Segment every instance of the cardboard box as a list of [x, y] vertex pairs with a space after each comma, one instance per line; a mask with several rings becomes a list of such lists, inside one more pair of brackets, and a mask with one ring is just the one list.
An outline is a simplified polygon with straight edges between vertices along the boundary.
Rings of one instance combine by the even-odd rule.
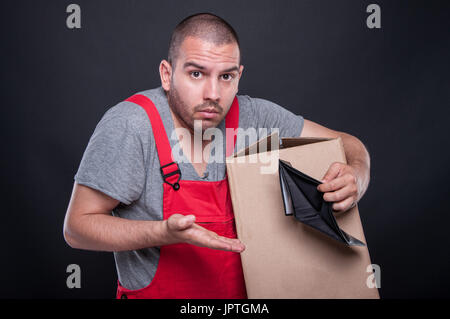
[[[368, 277], [373, 274], [367, 271], [371, 262], [367, 246], [349, 246], [337, 241], [309, 226], [302, 224], [292, 216], [285, 216], [278, 173], [278, 158], [287, 161], [295, 168], [320, 181], [332, 163], [337, 161], [347, 163], [341, 139], [313, 138], [282, 138], [282, 146], [278, 149], [279, 142], [278, 135], [274, 134], [227, 158], [227, 172], [237, 229], [239, 239], [246, 245], [246, 249], [241, 255], [248, 296], [250, 298], [379, 298], [378, 290], [367, 285]], [[335, 214], [336, 221], [341, 229], [367, 244], [364, 234], [357, 206], [345, 212]]]

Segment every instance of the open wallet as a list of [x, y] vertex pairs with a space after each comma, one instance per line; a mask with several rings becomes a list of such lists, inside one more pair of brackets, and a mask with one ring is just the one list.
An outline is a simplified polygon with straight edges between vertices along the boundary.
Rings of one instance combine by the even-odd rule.
[[316, 189], [321, 182], [305, 174], [294, 168], [287, 161], [279, 160], [279, 173], [280, 185], [285, 212], [285, 215], [292, 215], [300, 222], [316, 229], [334, 239], [344, 243], [350, 246], [366, 246], [363, 242], [357, 239], [340, 229], [333, 214], [332, 207], [333, 202], [328, 202], [323, 199], [323, 193]]

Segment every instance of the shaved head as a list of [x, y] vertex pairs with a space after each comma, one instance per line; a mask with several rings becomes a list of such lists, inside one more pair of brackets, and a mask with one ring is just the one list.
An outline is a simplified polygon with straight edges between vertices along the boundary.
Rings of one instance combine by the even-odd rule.
[[186, 37], [195, 37], [219, 46], [224, 44], [235, 43], [239, 46], [239, 40], [237, 34], [230, 24], [229, 24], [223, 19], [211, 13], [198, 13], [190, 16], [181, 21], [176, 27], [173, 32], [169, 44], [168, 61], [174, 69], [179, 54], [179, 50]]

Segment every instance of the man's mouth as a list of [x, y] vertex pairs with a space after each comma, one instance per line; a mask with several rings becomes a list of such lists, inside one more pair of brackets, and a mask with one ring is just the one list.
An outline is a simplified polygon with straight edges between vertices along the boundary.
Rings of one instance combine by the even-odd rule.
[[208, 107], [210, 108], [207, 108], [197, 111], [201, 116], [203, 118], [213, 118], [218, 116], [219, 114], [218, 110], [217, 109], [213, 107]]
[[215, 108], [211, 107], [210, 108], [206, 108], [198, 111], [199, 112], [214, 113], [219, 113]]

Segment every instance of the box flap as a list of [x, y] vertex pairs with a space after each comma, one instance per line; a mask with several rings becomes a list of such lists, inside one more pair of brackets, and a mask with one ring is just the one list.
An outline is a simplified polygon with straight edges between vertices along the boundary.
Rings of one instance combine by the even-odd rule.
[[297, 146], [305, 145], [314, 143], [319, 142], [327, 141], [332, 139], [334, 138], [316, 137], [294, 137], [292, 138], [281, 138], [281, 147], [279, 148], [287, 148]]
[[260, 152], [264, 152], [271, 151], [273, 147], [279, 147], [279, 135], [277, 130], [270, 135], [263, 138], [252, 144], [246, 148], [239, 151], [233, 154], [232, 157], [236, 157], [245, 156], [251, 154], [255, 154]]
[[238, 151], [234, 153], [231, 157], [237, 157], [246, 156], [250, 154], [255, 154], [274, 150], [274, 147], [278, 147], [278, 149], [284, 149], [292, 147], [306, 145], [326, 141], [332, 140], [334, 138], [318, 137], [282, 137], [280, 144], [280, 139], [278, 131], [272, 133], [272, 134], [262, 138], [244, 149]]

